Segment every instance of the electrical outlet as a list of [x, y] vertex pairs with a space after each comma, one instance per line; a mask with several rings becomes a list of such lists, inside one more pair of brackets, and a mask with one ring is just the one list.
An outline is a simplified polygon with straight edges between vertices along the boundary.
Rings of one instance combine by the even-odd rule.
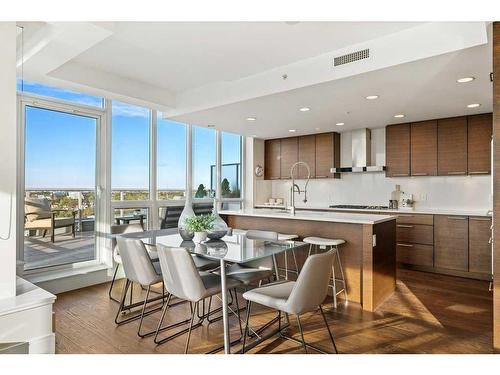
[[372, 247], [376, 247], [376, 234], [374, 234], [372, 238]]

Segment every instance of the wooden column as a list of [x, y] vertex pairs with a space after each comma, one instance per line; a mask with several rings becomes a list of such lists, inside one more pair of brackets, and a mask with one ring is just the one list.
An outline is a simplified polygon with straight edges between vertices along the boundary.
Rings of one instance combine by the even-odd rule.
[[493, 334], [494, 348], [500, 352], [500, 226], [496, 222], [500, 220], [500, 22], [493, 22], [493, 71], [494, 75], [493, 90], [493, 138], [494, 142], [493, 155], [493, 198], [494, 210], [493, 214], [494, 232], [494, 273], [493, 320]]

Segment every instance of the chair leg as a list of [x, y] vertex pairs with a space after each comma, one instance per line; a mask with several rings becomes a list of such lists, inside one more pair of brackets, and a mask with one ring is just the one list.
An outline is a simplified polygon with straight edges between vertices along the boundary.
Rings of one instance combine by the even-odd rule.
[[333, 308], [336, 309], [337, 307], [337, 295], [336, 284], [335, 267], [335, 263], [333, 263], [332, 266], [332, 285], [331, 285], [333, 293]]
[[52, 228], [51, 233], [51, 242], [54, 243], [55, 243], [55, 228]]
[[302, 341], [302, 345], [306, 354], [308, 353], [306, 343], [305, 341], [302, 327], [299, 315], [296, 315], [297, 320]]
[[196, 313], [197, 308], [198, 310], [198, 304], [196, 303], [192, 314], [190, 324], [186, 341], [185, 346], [184, 354], [188, 354], [188, 350], [190, 339], [191, 334], [194, 320]]
[[243, 335], [243, 332], [241, 320], [240, 311], [238, 299], [236, 288], [234, 288], [235, 297], [234, 297], [236, 304], [237, 315], [239, 326], [240, 331], [240, 335]]
[[167, 300], [163, 307], [161, 316], [159, 320], [155, 335], [154, 340], [155, 343], [157, 344], [161, 341], [157, 340], [157, 339], [165, 316], [168, 309], [169, 305], [172, 295], [170, 293], [167, 298]]
[[249, 322], [251, 306], [251, 302], [249, 300], [247, 303], [247, 308], [246, 321], [245, 328], [243, 336], [242, 353], [243, 355], [245, 352], [246, 340], [248, 333], [249, 326]]
[[292, 250], [292, 254], [294, 262], [295, 269], [297, 278], [298, 278], [299, 271], [298, 264], [295, 252], [295, 250]]
[[334, 338], [329, 326], [325, 315], [321, 305], [319, 305], [319, 308], [325, 324], [326, 326], [331, 340], [336, 354], [338, 354], [338, 351], [335, 343]]
[[112, 297], [112, 291], [116, 278], [119, 266], [119, 264], [117, 264], [115, 268], [114, 274], [112, 279], [110, 287], [108, 292], [109, 298], [115, 301], [120, 302], [117, 300]]
[[72, 237], [75, 238], [75, 225], [73, 222], [72, 229]]
[[47, 233], [47, 231], [45, 228], [43, 231], [42, 237], [45, 238]]
[[151, 288], [151, 286], [148, 286], [141, 313], [140, 320], [137, 333], [139, 337], [143, 337], [145, 336], [141, 334], [141, 329], [144, 317], [144, 315], [150, 292]]
[[339, 266], [343, 284], [345, 298], [346, 303], [348, 299], [347, 291], [347, 287], [345, 278], [339, 252], [338, 245], [336, 248], [337, 258]]
[[117, 311], [117, 313], [115, 317], [115, 323], [117, 324], [121, 323], [118, 320], [118, 318], [121, 312], [122, 312], [123, 306], [124, 306], [127, 293], [130, 283], [131, 282], [127, 279], [123, 290], [122, 295], [121, 301]]

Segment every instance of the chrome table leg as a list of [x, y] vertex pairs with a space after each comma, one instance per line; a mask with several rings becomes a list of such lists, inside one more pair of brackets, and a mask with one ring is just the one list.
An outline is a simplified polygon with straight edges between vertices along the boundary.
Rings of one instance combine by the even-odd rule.
[[221, 283], [222, 291], [221, 289], [222, 299], [223, 325], [224, 335], [224, 350], [225, 354], [230, 354], [230, 342], [229, 329], [228, 314], [227, 297], [226, 270], [225, 261], [222, 257], [220, 260], [220, 271]]

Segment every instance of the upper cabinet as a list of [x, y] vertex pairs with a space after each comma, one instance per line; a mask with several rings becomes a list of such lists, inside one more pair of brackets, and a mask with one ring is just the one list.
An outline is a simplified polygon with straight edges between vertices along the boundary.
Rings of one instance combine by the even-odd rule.
[[292, 137], [290, 138], [285, 138], [281, 139], [281, 179], [289, 179], [291, 178], [290, 174], [291, 168], [298, 160], [298, 137]]
[[410, 175], [410, 124], [399, 124], [395, 125], [390, 125], [386, 127], [386, 177], [402, 177]]
[[[290, 172], [292, 165], [298, 161], [306, 162], [309, 165], [311, 178], [325, 178], [330, 177], [339, 178], [340, 174], [332, 174], [330, 171], [331, 168], [340, 166], [340, 134], [334, 132], [320, 134], [269, 140], [265, 140], [265, 179], [290, 179]], [[294, 173], [296, 178], [307, 178], [307, 168], [300, 164]]]
[[414, 123], [411, 123], [411, 176], [432, 176], [437, 175], [437, 121], [432, 120]]
[[333, 176], [330, 170], [333, 167], [340, 167], [340, 133], [325, 133], [316, 135], [316, 160], [315, 164], [316, 178], [324, 178], [333, 177], [338, 178], [338, 174]]
[[265, 179], [281, 179], [281, 165], [280, 161], [281, 157], [281, 139], [273, 139], [271, 140], [265, 140]]
[[492, 113], [478, 115], [458, 117], [394, 125], [387, 125], [386, 130], [386, 177], [423, 176], [433, 176], [438, 175], [442, 176], [487, 174], [491, 173], [491, 160]]
[[491, 174], [491, 150], [492, 128], [492, 113], [470, 116], [468, 116], [468, 174]]
[[[315, 178], [316, 150], [316, 135], [309, 135], [307, 136], [302, 136], [298, 138], [298, 160], [307, 163], [309, 167], [310, 171], [310, 178]], [[298, 177], [304, 179], [308, 177], [307, 169], [304, 165], [299, 165], [298, 170]]]
[[438, 120], [438, 175], [444, 176], [449, 175], [467, 175], [467, 117], [456, 117], [452, 118], [442, 119]]

